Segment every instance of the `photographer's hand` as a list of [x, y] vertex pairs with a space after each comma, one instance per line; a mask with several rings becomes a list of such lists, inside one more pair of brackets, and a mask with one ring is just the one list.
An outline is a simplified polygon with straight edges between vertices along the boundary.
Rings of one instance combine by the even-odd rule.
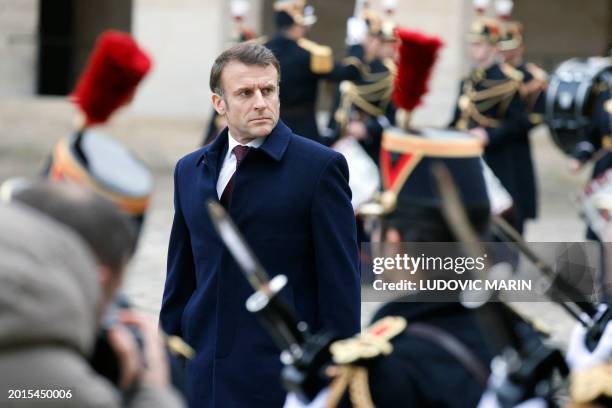
[[119, 363], [119, 376], [118, 387], [124, 390], [130, 389], [134, 385], [138, 379], [141, 365], [142, 365], [137, 343], [132, 333], [125, 327], [121, 325], [114, 325], [108, 332], [108, 341], [116, 355]]
[[140, 379], [143, 386], [147, 386], [153, 388], [163, 388], [169, 385], [169, 368], [168, 363], [164, 349], [163, 339], [156, 323], [152, 318], [143, 314], [130, 310], [122, 310], [118, 318], [124, 325], [133, 326], [142, 334], [144, 350], [143, 354], [145, 360], [141, 365]]

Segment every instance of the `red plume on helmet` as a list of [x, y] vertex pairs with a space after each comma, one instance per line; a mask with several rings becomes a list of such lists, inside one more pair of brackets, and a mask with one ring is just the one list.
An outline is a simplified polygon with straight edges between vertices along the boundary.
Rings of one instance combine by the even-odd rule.
[[397, 107], [401, 108], [407, 111], [411, 111], [421, 104], [421, 100], [423, 96], [427, 91], [427, 83], [431, 74], [432, 68], [437, 58], [438, 50], [443, 46], [443, 42], [439, 38], [427, 36], [418, 32], [400, 28], [397, 32], [398, 37], [400, 40], [398, 70], [393, 93], [393, 100]]
[[96, 46], [91, 55], [84, 71], [79, 80], [71, 97], [75, 103], [82, 110], [86, 120], [85, 126], [101, 123], [105, 122], [117, 108], [130, 101], [138, 84], [151, 68], [152, 63], [150, 58], [137, 44], [129, 34], [117, 31], [106, 31], [97, 38]]

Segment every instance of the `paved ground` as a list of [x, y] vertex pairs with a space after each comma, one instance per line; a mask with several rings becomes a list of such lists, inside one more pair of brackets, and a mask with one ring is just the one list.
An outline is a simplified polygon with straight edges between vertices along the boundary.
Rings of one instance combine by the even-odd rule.
[[[137, 254], [131, 265], [125, 285], [125, 290], [137, 307], [158, 314], [164, 279], [167, 245], [172, 218], [172, 173], [174, 164], [178, 158], [197, 147], [206, 121], [133, 117], [126, 113], [120, 113], [113, 121], [112, 125], [100, 129], [127, 143], [154, 171], [156, 188]], [[63, 100], [52, 98], [31, 99], [0, 99], [0, 182], [12, 176], [33, 176], [38, 172], [55, 141], [70, 132], [73, 112], [72, 106]], [[541, 130], [532, 135], [540, 194], [540, 218], [527, 226], [527, 238], [531, 241], [549, 242], [582, 241], [583, 227], [569, 198], [586, 180], [587, 172], [578, 176], [569, 174], [565, 169], [563, 156], [551, 143], [545, 131]], [[543, 304], [517, 304], [518, 308], [551, 329], [554, 340], [563, 342], [573, 322], [555, 305]], [[370, 303], [363, 303], [363, 319], [367, 320], [377, 305]], [[202, 107], [203, 117], [208, 114], [208, 107]]]

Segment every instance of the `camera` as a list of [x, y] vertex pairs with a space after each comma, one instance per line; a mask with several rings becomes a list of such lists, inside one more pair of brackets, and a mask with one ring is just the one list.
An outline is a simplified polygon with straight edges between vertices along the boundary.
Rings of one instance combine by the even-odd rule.
[[[96, 341], [93, 353], [90, 359], [90, 364], [95, 371], [115, 385], [119, 385], [121, 370], [119, 358], [109, 341], [109, 332], [112, 327], [121, 324], [118, 317], [120, 312], [123, 310], [131, 309], [131, 305], [128, 299], [123, 295], [117, 295], [106, 311], [102, 319], [102, 322], [96, 336]], [[138, 347], [140, 355], [140, 361], [146, 364], [144, 356], [144, 340], [142, 335], [136, 327], [127, 325], [126, 328], [132, 335]]]

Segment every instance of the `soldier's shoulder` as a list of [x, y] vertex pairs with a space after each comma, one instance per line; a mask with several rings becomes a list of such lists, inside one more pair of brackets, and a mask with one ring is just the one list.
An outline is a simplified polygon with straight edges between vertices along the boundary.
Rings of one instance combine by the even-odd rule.
[[524, 65], [526, 71], [533, 77], [540, 80], [547, 80], [548, 78], [548, 74], [544, 69], [533, 63], [529, 62]]
[[308, 52], [310, 56], [310, 68], [313, 73], [318, 74], [325, 74], [331, 72], [334, 64], [332, 48], [328, 46], [319, 44], [313, 41], [304, 38], [297, 40], [297, 45], [302, 49]]
[[513, 66], [509, 64], [505, 63], [502, 63], [498, 65], [501, 72], [505, 78], [515, 81], [520, 82], [522, 82], [524, 78], [524, 73], [520, 70]]
[[319, 56], [333, 55], [331, 47], [324, 45], [318, 43], [311, 40], [304, 38], [302, 38], [297, 41], [297, 45], [301, 48], [307, 51], [311, 54]]
[[[351, 338], [335, 342], [330, 349], [336, 369], [340, 374], [332, 384], [332, 390], [338, 392], [346, 389], [346, 382], [342, 382], [342, 375], [348, 372], [354, 373], [349, 382], [349, 388], [353, 391], [363, 391], [370, 395], [371, 401], [378, 406], [419, 406], [417, 397], [416, 384], [417, 377], [413, 373], [413, 366], [397, 353], [394, 347], [404, 332], [407, 324], [405, 319], [400, 316], [386, 316], [374, 323], [361, 333]], [[355, 393], [348, 393], [353, 404], [357, 403]]]
[[337, 341], [331, 345], [330, 350], [334, 363], [342, 365], [353, 364], [363, 361], [389, 355], [393, 352], [393, 347], [391, 340], [400, 334], [403, 333], [407, 326], [407, 320], [400, 316], [386, 316], [378, 320], [362, 332], [350, 338]]

